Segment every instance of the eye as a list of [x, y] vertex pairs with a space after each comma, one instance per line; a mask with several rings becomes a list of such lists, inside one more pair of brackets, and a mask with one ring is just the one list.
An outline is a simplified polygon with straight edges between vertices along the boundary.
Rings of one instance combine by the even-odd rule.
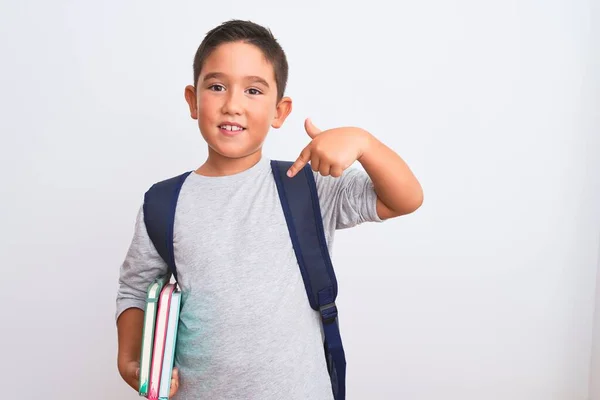
[[208, 89], [212, 91], [221, 91], [225, 90], [224, 86], [218, 84], [214, 84], [208, 87]]
[[259, 90], [255, 88], [251, 88], [247, 90], [249, 94], [254, 95], [259, 95], [263, 93]]

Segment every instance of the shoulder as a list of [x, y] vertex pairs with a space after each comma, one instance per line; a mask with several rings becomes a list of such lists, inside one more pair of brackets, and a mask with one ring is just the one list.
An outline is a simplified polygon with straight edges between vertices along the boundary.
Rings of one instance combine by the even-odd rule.
[[183, 182], [193, 171], [187, 171], [178, 175], [163, 179], [156, 182], [152, 184], [148, 190], [152, 190], [179, 185], [181, 185]]
[[193, 171], [186, 171], [184, 173], [161, 180], [151, 185], [147, 190], [144, 197], [145, 201], [150, 197], [162, 194], [171, 193], [180, 190], [182, 185], [185, 180]]

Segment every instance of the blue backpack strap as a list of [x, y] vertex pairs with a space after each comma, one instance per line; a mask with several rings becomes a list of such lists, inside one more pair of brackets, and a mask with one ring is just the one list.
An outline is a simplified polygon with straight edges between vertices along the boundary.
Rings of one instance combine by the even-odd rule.
[[144, 220], [148, 234], [156, 249], [159, 254], [169, 267], [169, 270], [177, 282], [177, 276], [173, 246], [173, 233], [175, 213], [179, 194], [184, 181], [191, 172], [190, 171], [178, 176], [156, 183], [145, 193], [143, 206]]
[[335, 302], [337, 295], [337, 283], [326, 241], [316, 185], [311, 167], [307, 165], [292, 178], [287, 177], [286, 173], [293, 163], [285, 161], [278, 161], [272, 160], [271, 166], [293, 246], [300, 269], [311, 308], [320, 312], [325, 338], [324, 348], [335, 400], [345, 400], [345, 383], [346, 361], [339, 328], [337, 308]]

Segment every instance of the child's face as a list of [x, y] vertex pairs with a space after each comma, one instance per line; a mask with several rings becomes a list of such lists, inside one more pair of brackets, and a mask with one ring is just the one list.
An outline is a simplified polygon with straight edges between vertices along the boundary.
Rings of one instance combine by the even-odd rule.
[[277, 90], [273, 67], [265, 58], [260, 49], [253, 45], [239, 42], [223, 44], [217, 47], [205, 61], [198, 80], [195, 94], [193, 85], [186, 87], [186, 99], [189, 105], [192, 118], [197, 119], [200, 130], [210, 149], [227, 158], [241, 158], [257, 152], [262, 146], [270, 127], [279, 128], [291, 110], [291, 99], [285, 97], [277, 103]]

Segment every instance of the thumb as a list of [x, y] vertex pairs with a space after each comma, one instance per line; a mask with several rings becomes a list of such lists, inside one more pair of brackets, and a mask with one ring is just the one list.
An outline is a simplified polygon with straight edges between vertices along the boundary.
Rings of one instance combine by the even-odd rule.
[[314, 139], [320, 132], [321, 134], [321, 130], [315, 126], [310, 118], [305, 119], [305, 129], [309, 136]]

